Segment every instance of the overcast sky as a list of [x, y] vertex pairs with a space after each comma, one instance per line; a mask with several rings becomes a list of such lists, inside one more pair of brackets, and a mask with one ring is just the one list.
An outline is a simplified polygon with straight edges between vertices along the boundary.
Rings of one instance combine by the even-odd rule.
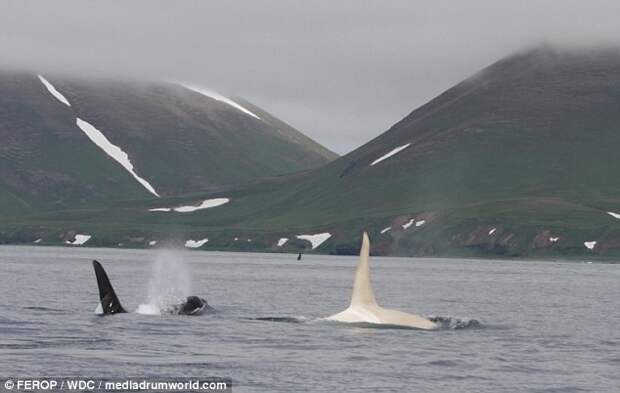
[[594, 43], [616, 44], [620, 38], [620, 1], [567, 0], [369, 1], [283, 1], [248, 0], [244, 1], [50, 1], [0, 0], [0, 66], [83, 73], [117, 73], [178, 80], [205, 86], [229, 95], [244, 97], [274, 114], [338, 153], [345, 153], [377, 136], [414, 109], [447, 88], [501, 57], [541, 42], [583, 45]]

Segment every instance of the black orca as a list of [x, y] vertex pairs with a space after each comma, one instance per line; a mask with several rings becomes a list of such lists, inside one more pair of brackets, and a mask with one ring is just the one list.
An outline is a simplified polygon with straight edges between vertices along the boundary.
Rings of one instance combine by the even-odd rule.
[[[101, 264], [97, 261], [93, 259], [93, 265], [99, 290], [101, 313], [105, 315], [121, 313], [126, 313], [113, 289], [108, 277]], [[166, 312], [174, 314], [185, 315], [199, 315], [205, 312], [211, 312], [215, 310], [209, 305], [206, 300], [197, 296], [188, 296], [186, 300], [182, 303], [171, 307]]]
[[98, 284], [101, 308], [102, 312], [104, 315], [120, 313], [124, 313], [126, 312], [115, 293], [107, 275], [101, 264], [97, 261], [93, 259], [93, 265]]
[[170, 313], [184, 315], [198, 315], [206, 311], [215, 311], [211, 306], [209, 306], [206, 300], [197, 296], [188, 296], [185, 302], [179, 305], [174, 306], [167, 311]]

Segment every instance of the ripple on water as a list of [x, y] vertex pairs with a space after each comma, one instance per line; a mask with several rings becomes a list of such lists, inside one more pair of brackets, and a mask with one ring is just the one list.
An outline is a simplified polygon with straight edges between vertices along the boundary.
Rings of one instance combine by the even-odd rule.
[[39, 306], [25, 306], [27, 307], [22, 307], [22, 309], [32, 311], [38, 312], [53, 313], [68, 314], [72, 312], [72, 311], [61, 309], [52, 308]]
[[446, 359], [442, 359], [444, 360], [436, 360], [430, 361], [426, 363], [427, 365], [445, 367], [458, 367], [461, 363], [461, 362], [454, 360]]
[[355, 355], [354, 356], [350, 356], [346, 358], [347, 360], [354, 361], [367, 361], [371, 359], [365, 356]]

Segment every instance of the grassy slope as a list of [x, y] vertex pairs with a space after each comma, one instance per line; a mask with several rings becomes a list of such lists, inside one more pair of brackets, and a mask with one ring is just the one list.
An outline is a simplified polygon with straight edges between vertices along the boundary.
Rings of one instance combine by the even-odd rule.
[[[563, 53], [543, 48], [503, 60], [451, 89], [415, 111], [379, 137], [346, 156], [317, 170], [209, 196], [226, 195], [234, 201], [228, 205], [188, 215], [147, 213], [143, 203], [137, 202], [89, 212], [61, 212], [32, 219], [31, 224], [58, 225], [57, 230], [78, 226], [103, 233], [112, 240], [142, 233], [158, 238], [182, 238], [208, 236], [210, 241], [205, 248], [220, 249], [234, 248], [275, 249], [274, 244], [280, 236], [329, 231], [335, 235], [319, 250], [348, 253], [355, 249], [361, 230], [370, 230], [378, 253], [402, 255], [459, 255], [556, 256], [589, 255], [616, 256], [620, 248], [620, 221], [606, 214], [605, 210], [620, 211], [620, 184], [614, 180], [620, 168], [620, 157], [616, 152], [620, 137], [620, 55], [611, 52]], [[392, 149], [406, 143], [413, 144], [397, 155], [372, 167], [370, 163]], [[426, 219], [425, 225], [404, 230], [400, 226], [410, 218]], [[242, 247], [232, 239], [239, 236], [252, 237], [254, 241]], [[586, 250], [583, 241], [598, 240], [595, 251]], [[308, 245], [297, 242], [288, 244], [286, 250]], [[378, 231], [391, 225], [393, 229], [382, 236]], [[550, 242], [549, 237], [560, 237], [557, 243]]]
[[261, 177], [283, 174], [318, 167], [328, 162], [328, 158], [274, 130], [270, 122], [256, 119], [228, 105], [177, 85], [167, 83], [123, 82], [104, 80], [69, 80], [57, 79], [56, 83], [74, 104], [76, 112], [106, 132], [109, 139], [121, 146], [140, 164], [140, 172], [155, 183], [163, 195], [175, 195], [245, 183]]
[[149, 181], [165, 196], [218, 188], [228, 185], [243, 183], [262, 177], [317, 167], [333, 158], [326, 149], [321, 150], [317, 144], [299, 137], [300, 133], [292, 128], [274, 130], [277, 119], [270, 116], [269, 121], [257, 120], [227, 105], [174, 84], [90, 79], [84, 80], [46, 75], [58, 90], [68, 98], [73, 106], [68, 107], [53, 98], [36, 76], [29, 73], [0, 72], [0, 198], [2, 215], [37, 213], [49, 210], [104, 204], [112, 200], [147, 198], [151, 196], [124, 169], [93, 144], [75, 124], [76, 116], [86, 120], [102, 131], [111, 142], [123, 148], [129, 155], [138, 173]]
[[[0, 78], [0, 89], [3, 93], [0, 97], [0, 138], [4, 142], [0, 146], [0, 194], [11, 195], [13, 200], [19, 200], [21, 207], [36, 211], [80, 204], [86, 200], [102, 202], [120, 193], [130, 198], [145, 198], [148, 194], [129, 177], [125, 175], [119, 165], [102, 154], [75, 125], [75, 120], [69, 108], [52, 98], [37, 78], [29, 74], [11, 74], [10, 78], [4, 76]], [[5, 206], [3, 209], [15, 214], [13, 209]]]
[[[241, 98], [235, 98], [235, 101], [259, 116], [263, 120], [271, 125], [271, 131], [277, 136], [294, 144], [302, 146], [306, 149], [325, 159], [325, 163], [337, 159], [338, 155], [297, 130], [285, 122], [277, 118], [256, 105]], [[309, 169], [316, 165], [309, 163], [303, 167]], [[300, 156], [299, 161], [307, 160], [305, 156]]]

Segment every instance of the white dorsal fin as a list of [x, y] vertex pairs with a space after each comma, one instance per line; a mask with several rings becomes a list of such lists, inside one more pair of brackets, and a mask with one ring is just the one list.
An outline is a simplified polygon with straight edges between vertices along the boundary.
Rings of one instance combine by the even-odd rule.
[[362, 245], [360, 252], [360, 259], [356, 270], [351, 301], [351, 306], [375, 305], [377, 304], [375, 298], [370, 279], [369, 254], [370, 242], [367, 233], [364, 231]]

